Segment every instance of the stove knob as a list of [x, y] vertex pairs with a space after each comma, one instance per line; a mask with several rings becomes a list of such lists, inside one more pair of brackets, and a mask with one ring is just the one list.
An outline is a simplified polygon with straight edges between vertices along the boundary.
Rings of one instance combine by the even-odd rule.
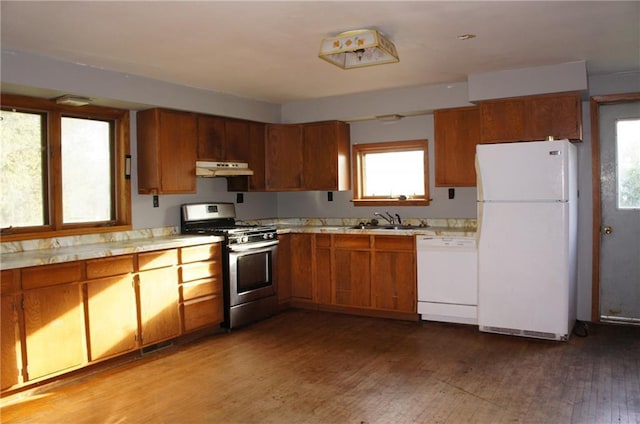
[[246, 236], [242, 236], [241, 239], [241, 241], [244, 243], [248, 242], [249, 239], [248, 236], [244, 235]]
[[267, 238], [268, 240], [268, 234], [264, 233], [266, 234], [263, 234], [262, 238], [266, 240]]
[[273, 239], [275, 236], [275, 234], [273, 233], [269, 233], [269, 238]]

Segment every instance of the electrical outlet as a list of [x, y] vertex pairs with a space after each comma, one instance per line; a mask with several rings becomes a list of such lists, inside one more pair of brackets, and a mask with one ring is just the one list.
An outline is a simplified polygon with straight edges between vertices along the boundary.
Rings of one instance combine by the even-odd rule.
[[450, 199], [454, 199], [455, 197], [455, 189], [453, 188], [449, 188], [448, 191], [448, 198]]
[[159, 207], [159, 196], [157, 195], [153, 195], [153, 207], [155, 208]]
[[236, 196], [236, 203], [240, 204], [244, 202], [244, 198], [243, 193], [237, 193]]
[[333, 200], [333, 192], [329, 191], [328, 193], [327, 191], [327, 200], [330, 202], [334, 201]]

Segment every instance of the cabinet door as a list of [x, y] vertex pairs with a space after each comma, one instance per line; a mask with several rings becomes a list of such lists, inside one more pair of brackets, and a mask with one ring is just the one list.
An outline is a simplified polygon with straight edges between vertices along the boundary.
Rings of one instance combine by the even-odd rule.
[[195, 193], [196, 187], [195, 167], [197, 143], [197, 123], [195, 114], [159, 109], [153, 109], [137, 113], [138, 168], [138, 185], [140, 194], [162, 194]]
[[221, 161], [225, 159], [224, 148], [225, 150], [225, 119], [220, 117], [205, 115], [197, 115], [197, 156], [198, 160], [209, 161]]
[[291, 295], [291, 270], [292, 266], [291, 255], [291, 235], [289, 234], [278, 235], [279, 244], [278, 244], [277, 267], [276, 274], [277, 272], [277, 282], [278, 300], [280, 304], [289, 302]]
[[435, 134], [435, 174], [436, 186], [444, 187], [476, 186], [475, 163], [475, 149], [480, 140], [480, 109], [476, 107], [443, 110], [439, 110], [434, 113]]
[[18, 307], [20, 299], [14, 278], [16, 273], [12, 270], [3, 270], [0, 274], [1, 293], [0, 318], [0, 336], [1, 340], [0, 347], [1, 351], [0, 364], [0, 373], [1, 385], [0, 389], [5, 389], [20, 383], [21, 356], [20, 353], [20, 338], [18, 322]]
[[372, 282], [372, 287], [374, 303], [374, 308], [404, 312], [415, 312], [417, 302], [416, 289], [415, 252], [407, 252], [379, 251], [377, 249], [375, 253], [374, 268]]
[[19, 338], [17, 318], [17, 308], [18, 296], [12, 295], [3, 295], [1, 297], [0, 313], [1, 312], [0, 330], [1, 344], [1, 367], [0, 371], [1, 383], [1, 390], [10, 387], [19, 383], [20, 379], [19, 371], [20, 367], [18, 362], [19, 354]]
[[265, 172], [266, 172], [265, 163], [265, 131], [266, 125], [260, 123], [248, 122], [248, 137], [249, 141], [247, 147], [248, 151], [245, 160], [249, 164], [249, 168], [255, 173], [250, 176], [239, 176], [227, 177], [227, 187], [228, 191], [266, 191]]
[[303, 180], [303, 159], [302, 136], [302, 126], [298, 125], [294, 125], [272, 124], [267, 126], [266, 146], [265, 150], [266, 182], [266, 186], [267, 190], [276, 191], [297, 190], [302, 188]]
[[334, 235], [333, 243], [334, 249], [335, 274], [334, 283], [335, 291], [333, 295], [336, 304], [348, 306], [360, 306], [371, 307], [371, 264], [370, 237], [365, 235]]
[[313, 281], [312, 268], [313, 234], [290, 234], [290, 241], [291, 269], [291, 297], [308, 301], [313, 301]]
[[180, 327], [178, 303], [178, 276], [177, 267], [168, 267], [138, 273], [139, 284], [139, 306], [142, 344], [147, 345], [178, 336], [180, 332]]
[[321, 304], [332, 304], [332, 262], [331, 239], [331, 235], [327, 234], [317, 234], [315, 237], [315, 253], [314, 257], [315, 261], [315, 276], [317, 292], [317, 302]]
[[350, 186], [349, 178], [350, 152], [348, 125], [340, 122], [327, 122], [325, 123], [305, 124], [303, 128], [303, 156], [304, 170], [303, 185], [305, 190], [348, 190]]
[[135, 350], [137, 346], [137, 323], [135, 293], [132, 274], [124, 274], [122, 275], [86, 281], [87, 299], [87, 311], [89, 342], [89, 353], [91, 362]]
[[578, 140], [582, 138], [581, 112], [581, 100], [579, 94], [561, 95], [541, 96], [528, 99], [526, 105], [526, 113], [527, 119], [526, 132], [528, 140], [543, 140], [552, 135], [556, 139], [561, 139], [565, 138], [573, 140]]
[[84, 311], [80, 284], [72, 283], [28, 290], [24, 290], [24, 313], [28, 376], [30, 380], [81, 365], [86, 362], [85, 343]]
[[519, 141], [525, 139], [525, 101], [522, 99], [508, 99], [482, 102], [480, 106], [481, 120], [481, 142], [485, 143]]
[[247, 121], [227, 119], [225, 123], [225, 160], [239, 162], [248, 162], [249, 160], [250, 143], [249, 130], [249, 122]]
[[250, 168], [254, 171], [254, 175], [248, 177], [249, 185], [249, 191], [264, 191], [266, 187], [265, 172], [266, 172], [265, 163], [265, 131], [266, 125], [259, 123], [250, 123], [249, 128], [249, 134], [250, 140], [248, 161]]

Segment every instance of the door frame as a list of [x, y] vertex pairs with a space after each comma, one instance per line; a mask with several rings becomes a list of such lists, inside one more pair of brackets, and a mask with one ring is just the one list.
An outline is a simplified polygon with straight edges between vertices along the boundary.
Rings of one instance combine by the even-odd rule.
[[601, 216], [601, 195], [600, 170], [599, 107], [602, 105], [640, 101], [640, 92], [632, 93], [592, 96], [590, 102], [591, 138], [592, 160], [592, 196], [593, 222], [592, 235], [593, 239], [592, 260], [592, 293], [591, 320], [594, 322], [600, 322], [600, 274], [600, 250], [601, 242], [600, 238]]

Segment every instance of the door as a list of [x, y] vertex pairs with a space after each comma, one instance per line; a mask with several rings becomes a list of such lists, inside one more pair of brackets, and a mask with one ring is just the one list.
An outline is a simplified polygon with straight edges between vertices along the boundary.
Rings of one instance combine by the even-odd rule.
[[640, 101], [603, 105], [599, 107], [600, 119], [600, 139], [601, 227], [599, 280], [600, 284], [600, 320], [605, 321], [640, 323], [640, 234]]

